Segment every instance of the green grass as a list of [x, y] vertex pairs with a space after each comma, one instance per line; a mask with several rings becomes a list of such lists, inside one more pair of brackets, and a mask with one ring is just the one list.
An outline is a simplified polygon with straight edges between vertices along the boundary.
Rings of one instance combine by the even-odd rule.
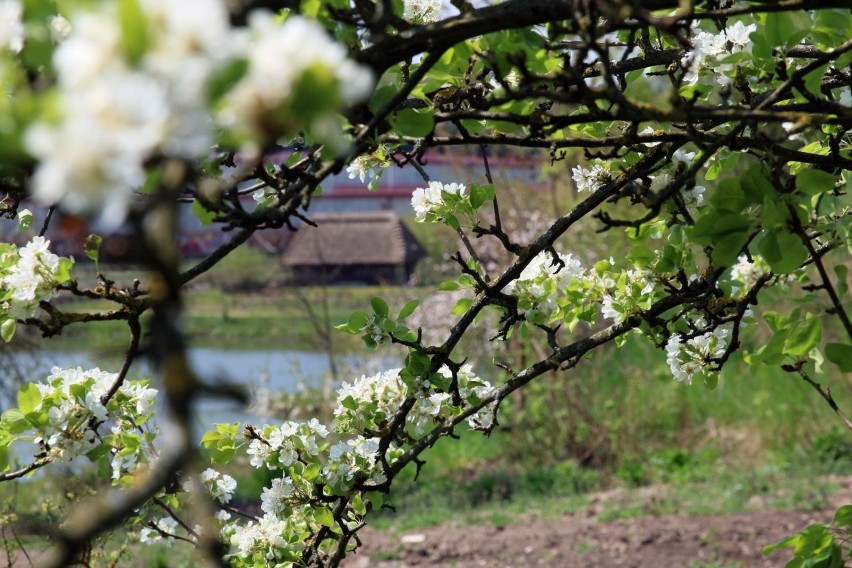
[[[385, 298], [393, 309], [399, 310], [404, 303], [404, 298], [417, 295], [417, 290], [377, 286], [322, 287], [283, 288], [252, 292], [224, 292], [218, 289], [200, 288], [187, 293], [187, 304], [185, 313], [187, 336], [193, 345], [211, 347], [251, 346], [250, 348], [317, 349], [317, 329], [304, 304], [309, 302], [318, 312], [317, 325], [324, 329], [347, 321], [350, 314], [357, 310], [369, 310], [371, 297], [378, 296]], [[128, 336], [126, 323], [119, 321], [106, 321], [66, 327], [62, 334], [49, 342], [50, 347], [57, 350], [85, 348], [89, 346], [121, 345], [121, 339]], [[115, 304], [86, 300], [73, 300], [60, 303], [64, 311], [91, 312], [115, 308]], [[362, 348], [361, 339], [332, 329], [332, 341], [337, 351], [345, 352]], [[324, 303], [328, 305], [327, 326], [325, 314], [321, 307]]]

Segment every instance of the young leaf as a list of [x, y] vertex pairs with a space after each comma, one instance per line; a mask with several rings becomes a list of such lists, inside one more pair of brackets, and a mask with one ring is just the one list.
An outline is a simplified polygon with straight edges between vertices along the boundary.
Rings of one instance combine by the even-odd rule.
[[430, 112], [418, 112], [412, 109], [404, 109], [397, 114], [395, 122], [396, 129], [404, 136], [422, 137], [430, 133], [434, 127], [434, 119]]
[[397, 320], [403, 320], [410, 316], [420, 304], [420, 300], [412, 300], [405, 304], [399, 313]]
[[95, 234], [91, 234], [84, 240], [84, 249], [86, 256], [97, 264], [99, 257], [99, 251], [103, 240], [101, 236]]
[[838, 180], [833, 176], [820, 170], [812, 169], [804, 169], [796, 176], [795, 181], [796, 189], [806, 194], [811, 196], [832, 190]]
[[371, 300], [371, 305], [374, 311], [378, 315], [383, 316], [387, 316], [389, 313], [389, 308], [386, 302], [382, 298], [378, 297], [373, 297]]
[[12, 318], [3, 321], [0, 325], [0, 335], [5, 342], [10, 342], [15, 334], [16, 328], [16, 320]]
[[844, 372], [852, 372], [852, 345], [837, 343], [828, 343], [825, 348], [825, 354], [828, 359], [834, 363]]
[[328, 527], [332, 527], [334, 524], [334, 517], [332, 513], [329, 509], [323, 507], [315, 510], [315, 518], [317, 522], [324, 526]]
[[41, 392], [34, 383], [28, 383], [18, 392], [18, 404], [20, 411], [26, 414], [35, 411], [37, 407], [41, 404], [42, 398]]
[[147, 49], [149, 40], [148, 33], [147, 20], [137, 0], [120, 0], [119, 7], [119, 19], [121, 30], [122, 47], [129, 62], [134, 65], [143, 57]]
[[28, 209], [24, 209], [18, 212], [18, 231], [25, 231], [31, 227], [33, 223], [34, 219], [33, 213]]

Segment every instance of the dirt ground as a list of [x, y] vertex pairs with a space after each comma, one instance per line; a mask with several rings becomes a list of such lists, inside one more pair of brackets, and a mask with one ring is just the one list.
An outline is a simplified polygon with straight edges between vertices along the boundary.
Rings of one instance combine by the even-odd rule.
[[400, 568], [414, 566], [457, 567], [649, 567], [727, 568], [735, 566], [758, 567], [782, 567], [792, 557], [789, 550], [763, 556], [761, 548], [816, 522], [830, 522], [835, 510], [843, 504], [852, 503], [852, 477], [839, 480], [842, 489], [832, 495], [826, 509], [817, 511], [766, 511], [714, 516], [684, 516], [680, 515], [648, 516], [600, 523], [596, 518], [602, 503], [611, 498], [611, 491], [594, 496], [585, 510], [553, 518], [540, 518], [533, 513], [524, 515], [515, 523], [503, 526], [460, 526], [451, 524], [402, 533], [391, 531], [380, 532], [367, 527], [359, 533], [364, 546], [344, 563], [345, 568]]

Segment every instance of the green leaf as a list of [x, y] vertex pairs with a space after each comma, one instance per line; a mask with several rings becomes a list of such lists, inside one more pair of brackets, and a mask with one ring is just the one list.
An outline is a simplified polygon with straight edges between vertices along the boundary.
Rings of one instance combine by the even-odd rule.
[[389, 312], [389, 308], [386, 302], [382, 298], [378, 297], [372, 297], [371, 300], [371, 305], [374, 311], [377, 315], [384, 316], [388, 316]]
[[365, 495], [367, 499], [372, 505], [372, 509], [375, 511], [381, 508], [383, 501], [383, 494], [378, 492], [370, 492]]
[[71, 278], [71, 270], [75, 261], [71, 258], [60, 258], [58, 267], [54, 275], [55, 280], [60, 283], [68, 282]]
[[32, 427], [23, 414], [19, 409], [11, 409], [4, 412], [0, 418], [0, 422], [2, 422], [4, 429], [11, 434], [20, 434], [27, 431]]
[[693, 241], [698, 244], [713, 246], [713, 259], [715, 264], [719, 266], [725, 266], [733, 263], [748, 241], [752, 228], [752, 220], [744, 215], [733, 213], [726, 213], [720, 214], [710, 211], [702, 216], [696, 223], [689, 232]]
[[711, 195], [710, 202], [718, 211], [727, 211], [733, 213], [740, 213], [749, 203], [737, 178], [726, 178], [720, 182]]
[[458, 282], [453, 280], [448, 280], [440, 283], [437, 290], [444, 291], [456, 291], [461, 288]]
[[24, 209], [18, 212], [18, 231], [25, 231], [31, 227], [34, 221], [34, 217], [32, 212], [28, 209]]
[[100, 459], [110, 454], [111, 448], [109, 444], [101, 444], [86, 453], [87, 458], [92, 462], [96, 462]]
[[315, 518], [317, 522], [324, 526], [328, 527], [332, 527], [335, 523], [333, 514], [328, 508], [321, 508], [315, 509]]
[[491, 184], [480, 185], [474, 184], [470, 184], [470, 196], [471, 204], [474, 209], [478, 209], [487, 201], [492, 201], [495, 197], [496, 192], [495, 187]]
[[843, 264], [837, 264], [834, 269], [837, 276], [837, 290], [840, 296], [845, 296], [848, 290], [848, 285], [847, 281], [848, 273], [848, 267]]
[[785, 227], [789, 214], [785, 201], [776, 197], [767, 196], [764, 200], [761, 209], [761, 221], [765, 229], [771, 229], [777, 227]]
[[472, 300], [469, 298], [460, 298], [452, 310], [452, 315], [460, 315], [464, 313], [468, 309], [472, 303]]
[[215, 446], [223, 437], [221, 433], [214, 431], [207, 431], [203, 436], [201, 441], [202, 446], [208, 448]]
[[421, 137], [425, 136], [433, 130], [434, 126], [434, 118], [430, 112], [418, 112], [412, 109], [404, 109], [397, 114], [395, 121], [395, 127], [403, 136]]
[[227, 447], [218, 447], [213, 450], [211, 454], [211, 460], [218, 464], [227, 464], [232, 462], [236, 453], [236, 449], [233, 446]]
[[323, 64], [314, 64], [306, 69], [294, 84], [290, 100], [290, 114], [301, 119], [304, 124], [310, 124], [315, 118], [323, 115], [337, 106], [339, 97], [339, 89], [338, 82], [330, 68]]
[[228, 93], [245, 74], [248, 70], [249, 64], [246, 59], [241, 58], [232, 60], [218, 68], [212, 75], [207, 85], [207, 95], [210, 102], [215, 102]]
[[783, 351], [787, 354], [797, 358], [804, 357], [808, 352], [819, 344], [822, 339], [822, 327], [821, 320], [815, 317], [811, 317], [793, 328], [791, 333], [785, 342]]
[[91, 234], [84, 240], [84, 251], [87, 257], [96, 263], [99, 261], [99, 251], [103, 240], [101, 236], [95, 234]]
[[707, 390], [714, 390], [718, 386], [719, 376], [719, 372], [706, 372], [702, 374], [702, 378], [704, 386]]
[[844, 505], [837, 510], [834, 516], [833, 525], [837, 527], [844, 526], [852, 526], [852, 505]]
[[358, 333], [366, 324], [369, 314], [365, 311], [358, 310], [354, 312], [350, 315], [347, 323], [337, 327], [338, 329], [342, 329], [351, 333]]
[[477, 120], [465, 119], [460, 121], [462, 126], [467, 129], [469, 133], [474, 134], [479, 134], [485, 128], [486, 124], [486, 120]]
[[205, 226], [213, 224], [216, 218], [216, 212], [207, 209], [197, 200], [192, 201], [192, 209], [193, 213], [200, 223]]
[[307, 465], [302, 473], [302, 477], [308, 481], [312, 481], [317, 478], [320, 472], [321, 468], [320, 463], [311, 463]]
[[412, 300], [405, 304], [399, 313], [397, 320], [403, 320], [410, 316], [420, 304], [420, 300]]
[[119, 21], [121, 32], [121, 41], [124, 52], [129, 62], [135, 65], [143, 57], [147, 49], [149, 40], [147, 22], [138, 0], [119, 0]]
[[12, 318], [3, 321], [0, 325], [0, 335], [5, 342], [10, 342], [15, 334], [16, 328], [16, 320]]
[[770, 266], [773, 271], [779, 274], [789, 273], [799, 268], [808, 257], [809, 253], [798, 237], [784, 230], [773, 229], [765, 232], [758, 245], [758, 250]]
[[431, 368], [431, 357], [424, 353], [419, 352], [415, 350], [410, 350], [405, 360], [405, 367], [416, 375], [425, 374]]
[[829, 191], [833, 189], [838, 180], [832, 175], [817, 169], [803, 169], [795, 178], [796, 189], [810, 196], [815, 195]]
[[745, 196], [750, 203], [761, 204], [767, 196], [771, 197], [775, 197], [777, 193], [772, 183], [767, 177], [761, 166], [757, 166], [749, 169], [744, 172], [741, 177], [741, 186]]
[[362, 516], [366, 515], [367, 511], [366, 507], [364, 503], [360, 494], [356, 494], [352, 499], [351, 504], [354, 512], [359, 515]]
[[852, 372], [852, 345], [837, 343], [828, 343], [825, 348], [825, 354], [828, 359], [834, 363], [844, 372]]
[[19, 392], [17, 397], [19, 410], [25, 414], [35, 411], [41, 403], [42, 399], [41, 393], [37, 386], [33, 383], [27, 383]]
[[633, 262], [637, 267], [645, 267], [651, 264], [655, 260], [656, 256], [655, 252], [648, 248], [642, 245], [634, 245], [631, 249], [627, 256], [627, 258]]

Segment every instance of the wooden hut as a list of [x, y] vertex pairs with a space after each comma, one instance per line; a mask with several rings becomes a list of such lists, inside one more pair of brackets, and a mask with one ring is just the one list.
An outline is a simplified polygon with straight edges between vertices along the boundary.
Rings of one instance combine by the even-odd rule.
[[371, 284], [403, 284], [409, 281], [417, 261], [426, 255], [424, 249], [395, 213], [388, 211], [319, 214], [311, 217], [318, 227], [303, 225], [291, 238], [282, 256], [282, 264], [291, 271], [293, 282], [299, 284], [321, 284], [351, 282]]

